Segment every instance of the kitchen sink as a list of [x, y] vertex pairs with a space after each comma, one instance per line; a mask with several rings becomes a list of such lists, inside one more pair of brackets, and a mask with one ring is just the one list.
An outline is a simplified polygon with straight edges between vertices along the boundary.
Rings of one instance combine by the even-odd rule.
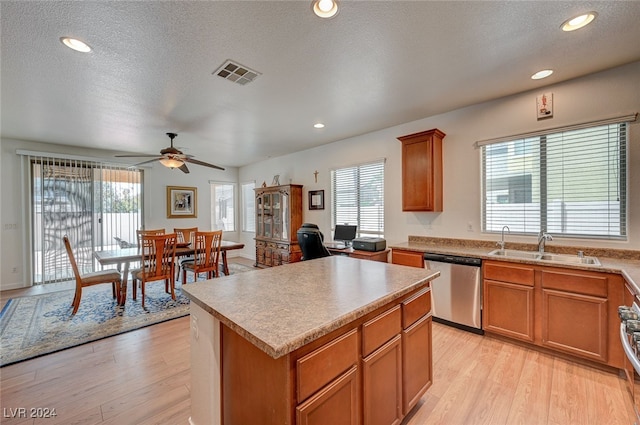
[[571, 263], [578, 264], [595, 265], [600, 266], [601, 264], [596, 257], [590, 257], [584, 256], [582, 257], [570, 255], [544, 253], [540, 256], [540, 260], [559, 262]]
[[601, 264], [596, 257], [582, 256], [562, 254], [542, 253], [531, 251], [508, 250], [504, 249], [497, 249], [488, 253], [489, 255], [507, 258], [515, 258], [526, 259], [559, 263], [579, 264], [586, 265], [600, 266]]
[[540, 255], [538, 252], [524, 251], [515, 250], [497, 249], [498, 250], [491, 251], [488, 255], [501, 256], [511, 258], [535, 259], [535, 260], [539, 259]]

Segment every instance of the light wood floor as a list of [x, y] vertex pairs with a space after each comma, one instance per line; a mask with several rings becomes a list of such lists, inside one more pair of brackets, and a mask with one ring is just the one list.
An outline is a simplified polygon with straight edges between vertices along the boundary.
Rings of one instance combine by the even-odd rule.
[[[104, 424], [187, 424], [190, 413], [189, 317], [152, 326], [6, 367], [0, 369], [1, 424], [74, 424], [81, 425]], [[565, 360], [493, 338], [480, 336], [434, 323], [433, 332], [434, 383], [412, 414], [405, 420], [404, 425], [442, 424], [450, 425], [497, 424], [554, 424], [630, 425], [634, 423], [630, 399], [624, 380], [615, 374]], [[23, 419], [7, 417], [18, 408], [44, 408], [55, 409], [57, 417], [49, 419]], [[2, 305], [7, 297], [3, 294]]]

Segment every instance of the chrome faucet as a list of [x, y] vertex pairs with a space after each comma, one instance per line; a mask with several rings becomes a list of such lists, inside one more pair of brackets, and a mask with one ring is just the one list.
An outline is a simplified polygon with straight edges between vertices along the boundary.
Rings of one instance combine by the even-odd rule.
[[545, 243], [546, 241], [550, 241], [554, 239], [553, 238], [550, 234], [545, 233], [544, 230], [541, 230], [538, 235], [538, 250], [540, 254], [544, 254]]
[[509, 227], [505, 225], [506, 226], [503, 226], [501, 234], [501, 241], [497, 243], [501, 250], [504, 250], [505, 248], [504, 232], [505, 228], [510, 234], [510, 230]]

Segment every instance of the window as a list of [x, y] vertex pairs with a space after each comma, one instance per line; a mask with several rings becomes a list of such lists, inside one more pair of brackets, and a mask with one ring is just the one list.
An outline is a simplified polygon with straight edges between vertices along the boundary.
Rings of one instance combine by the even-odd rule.
[[236, 230], [235, 221], [235, 184], [223, 182], [210, 182], [211, 188], [211, 200], [212, 204], [211, 209], [211, 221], [213, 230], [234, 231]]
[[481, 146], [483, 191], [484, 196], [482, 210], [483, 230], [489, 232], [500, 231], [504, 225], [508, 225], [511, 231], [524, 234], [537, 234], [541, 229], [555, 235], [564, 235], [573, 237], [622, 239], [626, 238], [627, 123], [623, 122], [566, 130], [558, 130], [515, 140], [502, 141]]
[[358, 235], [384, 237], [384, 159], [373, 162], [337, 169], [331, 171], [331, 199], [332, 229], [337, 224], [354, 224], [358, 226]]
[[247, 232], [255, 232], [255, 182], [251, 182], [247, 183], [242, 183], [242, 212], [243, 216], [242, 223], [242, 231]]
[[73, 279], [74, 275], [62, 241], [64, 235], [69, 235], [80, 273], [94, 272], [98, 268], [92, 253], [96, 250], [113, 249], [136, 241], [136, 230], [143, 225], [142, 197], [143, 185], [143, 175], [141, 170], [130, 170], [124, 166], [110, 165], [78, 157], [59, 158], [33, 152], [25, 151], [21, 153], [29, 165], [32, 249], [31, 254], [31, 273], [34, 284], [45, 284]]

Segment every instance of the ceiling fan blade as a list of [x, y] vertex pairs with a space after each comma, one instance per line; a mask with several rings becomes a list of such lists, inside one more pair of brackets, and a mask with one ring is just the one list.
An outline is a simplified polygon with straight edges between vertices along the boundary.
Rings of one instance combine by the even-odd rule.
[[132, 165], [132, 167], [138, 166], [149, 163], [162, 159], [162, 157], [157, 157], [157, 156], [153, 159], [138, 163]]
[[198, 160], [188, 157], [184, 157], [183, 161], [195, 164], [204, 166], [221, 170], [225, 170], [225, 169], [216, 165], [211, 164]]
[[137, 157], [145, 158], [143, 157], [156, 157], [159, 155], [155, 154], [141, 154], [139, 155], [115, 155], [115, 157], [119, 157], [123, 158], [130, 157], [132, 158]]
[[180, 167], [177, 168], [179, 169], [185, 173], [190, 173], [190, 172], [186, 164], [187, 163], [183, 163]]

